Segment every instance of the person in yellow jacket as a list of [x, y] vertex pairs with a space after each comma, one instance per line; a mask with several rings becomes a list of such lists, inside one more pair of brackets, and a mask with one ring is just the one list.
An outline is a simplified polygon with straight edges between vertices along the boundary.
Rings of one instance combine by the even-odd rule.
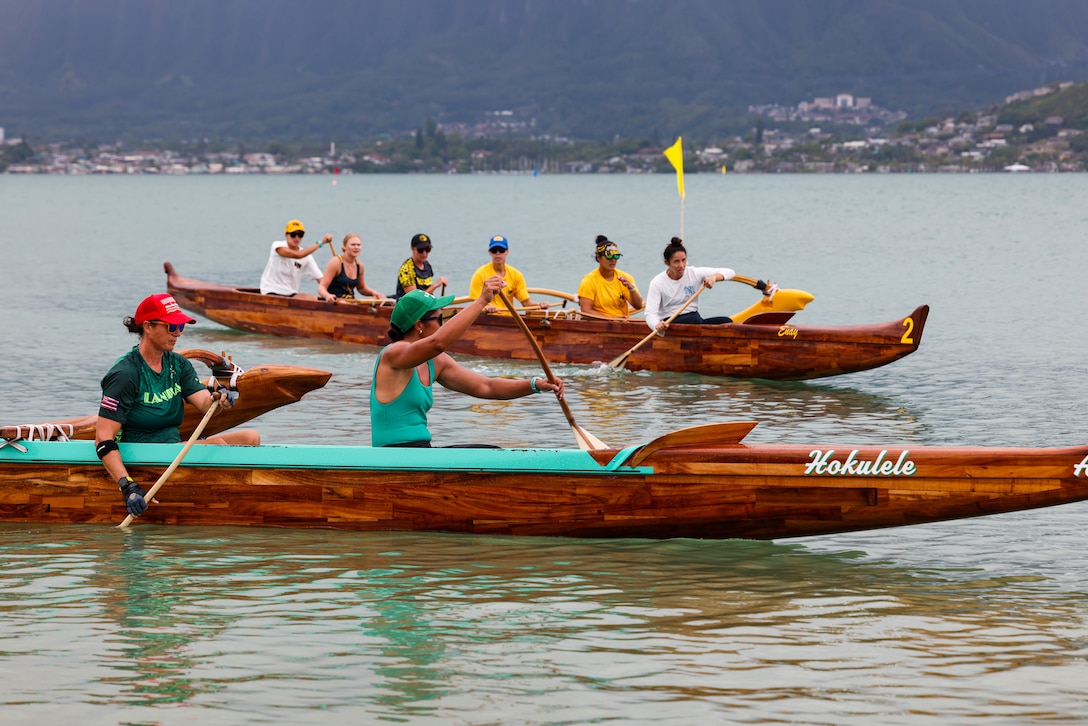
[[602, 234], [596, 237], [596, 244], [594, 256], [598, 263], [598, 267], [583, 277], [578, 289], [579, 304], [582, 312], [604, 316], [625, 318], [643, 307], [642, 297], [635, 283], [633, 276], [616, 268], [622, 255], [617, 245]]
[[[483, 289], [485, 280], [495, 275], [502, 277], [504, 285], [504, 291], [511, 299], [516, 300], [524, 307], [538, 307], [545, 310], [549, 307], [547, 302], [537, 303], [531, 300], [523, 273], [506, 263], [509, 247], [508, 239], [501, 235], [495, 235], [489, 241], [489, 252], [493, 261], [478, 268], [470, 280], [469, 298], [479, 298]], [[483, 310], [488, 313], [510, 314], [505, 309], [501, 310], [494, 303], [490, 303]]]

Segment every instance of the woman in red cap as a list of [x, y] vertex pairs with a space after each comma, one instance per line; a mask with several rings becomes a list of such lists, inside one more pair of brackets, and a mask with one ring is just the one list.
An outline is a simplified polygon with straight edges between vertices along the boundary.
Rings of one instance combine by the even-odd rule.
[[[123, 322], [128, 331], [139, 336], [139, 343], [111, 367], [101, 382], [102, 394], [96, 428], [96, 450], [107, 472], [117, 481], [129, 512], [136, 517], [146, 509], [145, 492], [129, 475], [116, 443], [180, 443], [178, 428], [184, 417], [184, 401], [188, 401], [203, 414], [217, 398], [222, 406], [232, 406], [232, 400], [224, 388], [212, 394], [197, 375], [190, 361], [173, 350], [186, 325], [196, 322], [182, 311], [173, 297], [167, 294], [156, 294], [142, 300], [133, 317], [126, 317]], [[259, 445], [260, 434], [250, 428], [222, 433], [205, 439], [203, 443], [224, 444]]]

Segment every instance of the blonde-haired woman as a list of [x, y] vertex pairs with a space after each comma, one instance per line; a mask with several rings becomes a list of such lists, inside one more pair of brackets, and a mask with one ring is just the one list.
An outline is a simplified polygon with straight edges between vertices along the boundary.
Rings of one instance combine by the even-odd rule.
[[349, 234], [344, 237], [342, 244], [342, 253], [332, 258], [327, 264], [323, 276], [318, 285], [318, 297], [329, 302], [335, 302], [341, 298], [351, 299], [355, 297], [354, 291], [358, 290], [363, 296], [385, 300], [386, 295], [366, 285], [364, 275], [364, 267], [359, 257], [362, 245], [360, 236], [356, 234]]

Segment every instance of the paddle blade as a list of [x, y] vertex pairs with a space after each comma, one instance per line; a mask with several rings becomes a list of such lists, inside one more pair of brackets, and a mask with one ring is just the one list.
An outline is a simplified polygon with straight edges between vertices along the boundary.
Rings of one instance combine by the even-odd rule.
[[592, 450], [607, 449], [611, 448], [577, 424], [572, 422], [571, 427], [579, 447], [582, 450]]
[[632, 351], [627, 351], [611, 361], [607, 365], [608, 367], [616, 369], [621, 369], [625, 367]]

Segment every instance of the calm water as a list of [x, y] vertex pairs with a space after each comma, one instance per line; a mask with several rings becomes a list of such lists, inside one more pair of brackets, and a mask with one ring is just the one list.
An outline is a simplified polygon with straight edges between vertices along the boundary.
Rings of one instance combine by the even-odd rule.
[[[154, 528], [0, 526], [0, 700], [4, 723], [55, 721], [197, 723], [312, 723], [385, 721], [419, 723], [765, 723], [1075, 722], [1088, 707], [1088, 559], [1082, 537], [1088, 506], [1070, 507], [883, 532], [770, 543], [529, 540], [459, 536]], [[1084, 325], [1088, 176], [700, 177], [686, 179], [685, 235], [693, 264], [720, 264], [817, 295], [797, 323], [844, 324], [897, 319], [924, 302], [932, 308], [920, 351], [884, 369], [808, 383], [768, 383], [559, 365], [577, 421], [607, 443], [628, 444], [686, 425], [733, 419], [759, 419], [753, 441], [1047, 446], [1084, 443], [1088, 334]], [[255, 178], [0, 178], [6, 260], [0, 272], [0, 421], [20, 423], [92, 413], [104, 369], [134, 342], [119, 323], [142, 297], [165, 288], [164, 259], [188, 277], [256, 285], [269, 245], [291, 216], [303, 219], [310, 234], [361, 232], [368, 283], [390, 292], [411, 235], [422, 230], [436, 239], [433, 263], [461, 295], [494, 233], [511, 238], [511, 260], [535, 286], [574, 291], [600, 232], [618, 241], [642, 290], [661, 268], [660, 251], [682, 221], [672, 177], [449, 177]], [[368, 443], [367, 393], [375, 349], [241, 334], [203, 320], [185, 333], [182, 345], [229, 352], [243, 367], [269, 362], [306, 364], [334, 372], [328, 387], [254, 422], [268, 442]], [[438, 390], [431, 424], [438, 442], [500, 441], [510, 445], [574, 446], [559, 408], [545, 398], [483, 403]], [[751, 289], [728, 283], [700, 297], [704, 312], [728, 315], [753, 301]], [[538, 374], [532, 364], [461, 359], [487, 374]]]

